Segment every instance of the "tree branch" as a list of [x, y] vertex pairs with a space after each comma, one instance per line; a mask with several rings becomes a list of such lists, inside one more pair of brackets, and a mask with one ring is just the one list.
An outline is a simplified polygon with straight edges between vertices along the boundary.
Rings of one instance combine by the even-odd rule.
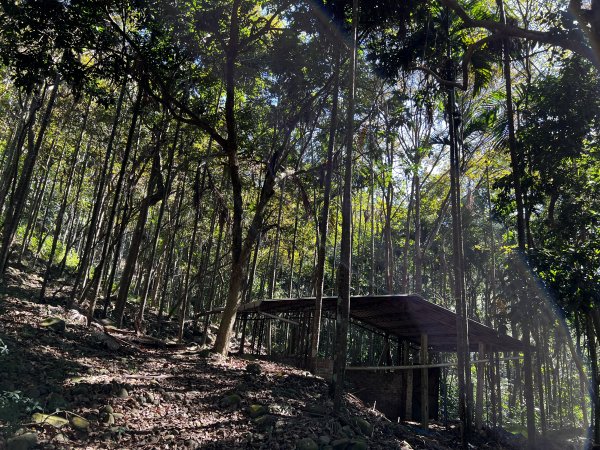
[[[517, 26], [502, 23], [497, 21], [486, 19], [473, 19], [464, 8], [459, 4], [458, 0], [438, 0], [442, 5], [447, 7], [457, 14], [467, 28], [482, 28], [494, 33], [498, 37], [510, 37], [524, 39], [541, 44], [545, 44], [560, 47], [564, 49], [572, 51], [587, 59], [600, 70], [600, 63], [592, 48], [581, 41], [567, 36], [555, 33], [525, 29]], [[576, 0], [572, 0], [570, 7], [582, 3]]]
[[437, 82], [446, 87], [455, 88], [465, 91], [468, 89], [469, 79], [469, 65], [475, 52], [487, 43], [499, 38], [498, 34], [493, 34], [482, 39], [472, 44], [470, 44], [463, 58], [461, 66], [462, 68], [462, 81], [458, 82], [444, 79], [443, 77], [431, 69], [423, 66], [414, 66], [408, 69], [410, 70], [420, 70], [432, 76]]

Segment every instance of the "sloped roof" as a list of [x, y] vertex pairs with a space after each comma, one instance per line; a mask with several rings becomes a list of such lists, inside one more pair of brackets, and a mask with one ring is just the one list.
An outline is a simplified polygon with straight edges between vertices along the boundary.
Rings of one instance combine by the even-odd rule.
[[[436, 351], [456, 352], [456, 314], [450, 310], [430, 302], [418, 295], [410, 294], [402, 295], [376, 295], [352, 296], [350, 312], [351, 318], [384, 332], [412, 342], [418, 345], [422, 334], [427, 334], [429, 346]], [[469, 319], [469, 339], [471, 351], [477, 351], [479, 342], [485, 344], [488, 350], [501, 351], [520, 351], [525, 347], [522, 341], [511, 337], [473, 320]], [[240, 306], [238, 313], [264, 312], [271, 314], [291, 312], [308, 311], [314, 308], [315, 297], [305, 297], [307, 298], [258, 300]], [[323, 311], [335, 311], [336, 307], [337, 297], [323, 297]]]

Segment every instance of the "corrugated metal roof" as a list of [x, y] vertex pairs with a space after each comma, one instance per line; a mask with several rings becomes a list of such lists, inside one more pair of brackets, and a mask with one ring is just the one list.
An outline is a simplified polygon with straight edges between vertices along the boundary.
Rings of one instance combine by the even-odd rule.
[[[433, 350], [455, 352], [456, 348], [456, 314], [450, 310], [430, 302], [418, 295], [405, 294], [403, 295], [371, 295], [351, 297], [350, 316], [355, 320], [394, 336], [419, 344], [421, 334], [427, 334], [429, 345]], [[488, 350], [499, 351], [522, 351], [525, 346], [522, 341], [501, 333], [469, 318], [469, 338], [471, 351], [477, 351], [479, 342], [485, 344]], [[307, 298], [258, 300], [241, 306], [237, 312], [243, 313], [262, 312], [273, 314], [305, 311], [309, 311], [315, 308], [315, 297], [305, 297]], [[338, 297], [323, 297], [323, 311], [335, 311]]]

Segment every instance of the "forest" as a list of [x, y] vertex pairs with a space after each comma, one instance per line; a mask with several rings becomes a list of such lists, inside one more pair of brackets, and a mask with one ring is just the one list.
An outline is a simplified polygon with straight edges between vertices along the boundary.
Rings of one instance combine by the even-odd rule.
[[[0, 449], [77, 448], [453, 449], [600, 449], [600, 0], [0, 0], [0, 378]], [[369, 389], [390, 389], [371, 402]], [[383, 400], [391, 395], [399, 400], [388, 411]], [[328, 376], [319, 377], [322, 364], [328, 364]]]

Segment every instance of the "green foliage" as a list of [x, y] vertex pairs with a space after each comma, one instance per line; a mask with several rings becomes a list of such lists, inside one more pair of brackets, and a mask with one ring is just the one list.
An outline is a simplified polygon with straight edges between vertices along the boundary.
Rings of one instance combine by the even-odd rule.
[[600, 209], [600, 177], [598, 173], [598, 158], [600, 154], [600, 107], [597, 75], [587, 65], [574, 58], [565, 64], [559, 74], [547, 78], [531, 87], [529, 108], [525, 114], [526, 122], [520, 134], [524, 149], [529, 155], [529, 175], [523, 180], [530, 191], [530, 201], [540, 207], [543, 212], [536, 223], [536, 236], [540, 244], [532, 254], [538, 273], [556, 293], [561, 304], [568, 311], [579, 309], [585, 310], [600, 301], [600, 256], [597, 250], [600, 244], [600, 217], [598, 213]]
[[15, 429], [17, 426], [20, 420], [38, 411], [42, 411], [40, 404], [36, 401], [26, 396], [20, 391], [3, 391], [0, 395], [0, 422], [5, 422], [7, 429]]

